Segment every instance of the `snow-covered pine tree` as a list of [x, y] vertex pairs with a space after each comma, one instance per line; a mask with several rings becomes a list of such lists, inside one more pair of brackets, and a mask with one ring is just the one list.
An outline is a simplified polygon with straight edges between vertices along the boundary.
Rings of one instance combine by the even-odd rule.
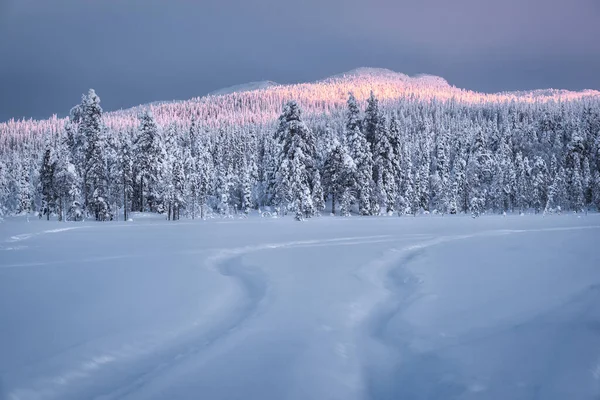
[[418, 208], [429, 212], [430, 196], [430, 163], [427, 151], [423, 151], [421, 161], [417, 173], [416, 192], [419, 204]]
[[582, 180], [584, 203], [585, 207], [587, 210], [592, 203], [593, 193], [592, 194], [593, 186], [593, 178], [590, 166], [589, 157], [585, 156], [582, 163], [583, 168], [582, 173]]
[[182, 160], [182, 155], [178, 149], [173, 160], [172, 169], [172, 185], [173, 189], [172, 204], [172, 210], [171, 212], [173, 220], [179, 220], [180, 218], [181, 209], [186, 207], [185, 192], [185, 184], [186, 178], [184, 168], [184, 164]]
[[178, 151], [175, 126], [171, 125], [164, 131], [163, 140], [163, 145], [164, 151], [162, 164], [163, 164], [159, 171], [158, 188], [159, 196], [163, 204], [164, 209], [167, 214], [167, 220], [176, 220], [176, 205], [175, 172], [174, 168], [178, 156], [177, 149]]
[[447, 131], [444, 131], [437, 142], [436, 163], [436, 170], [432, 181], [436, 182], [434, 190], [435, 200], [435, 208], [443, 214], [449, 213], [449, 200], [451, 196], [450, 183], [450, 161], [448, 145], [450, 140]]
[[230, 195], [232, 184], [232, 179], [233, 171], [230, 165], [226, 165], [227, 161], [225, 156], [222, 153], [218, 145], [215, 160], [216, 167], [215, 170], [215, 179], [217, 202], [217, 209], [221, 217], [230, 217], [232, 214], [230, 206]]
[[116, 216], [118, 220], [119, 209], [122, 207], [121, 186], [121, 168], [118, 155], [120, 143], [119, 142], [118, 133], [110, 134], [108, 129], [105, 128], [103, 134], [105, 142], [105, 148], [104, 155], [105, 159], [106, 181], [107, 191], [106, 200], [110, 210], [111, 219]]
[[4, 161], [0, 157], [0, 222], [2, 222], [3, 218], [9, 210], [7, 206], [9, 198], [10, 191], [9, 190], [9, 179], [8, 174], [7, 167]]
[[581, 163], [579, 157], [579, 153], [576, 152], [571, 154], [571, 165], [569, 169], [568, 184], [568, 191], [571, 210], [578, 212], [583, 211], [585, 203], [583, 181], [581, 171]]
[[467, 165], [466, 156], [464, 151], [457, 155], [453, 165], [451, 187], [451, 196], [448, 208], [450, 214], [457, 214], [461, 212], [468, 212], [468, 189], [466, 172], [467, 174]]
[[316, 214], [311, 191], [312, 170], [316, 165], [314, 160], [315, 146], [313, 134], [301, 118], [301, 110], [295, 101], [290, 101], [285, 106], [282, 114], [279, 119], [279, 124], [275, 137], [280, 144], [279, 164], [275, 192], [275, 197], [283, 208], [290, 208], [295, 211], [296, 219], [302, 214], [302, 219], [311, 217]]
[[365, 110], [365, 117], [362, 125], [365, 137], [370, 147], [370, 151], [375, 154], [375, 146], [377, 139], [378, 134], [377, 132], [381, 127], [382, 122], [381, 119], [382, 114], [379, 107], [379, 102], [372, 90], [370, 96], [367, 100], [367, 106]]
[[354, 163], [343, 144], [336, 140], [329, 152], [324, 165], [323, 182], [326, 191], [331, 200], [332, 208], [332, 214], [335, 215], [336, 211], [336, 204], [339, 203], [341, 207], [344, 200], [346, 203], [344, 206], [345, 210], [341, 210], [342, 215], [350, 213], [350, 206], [352, 202], [352, 198], [351, 192], [354, 185], [353, 179], [355, 172], [355, 168]]
[[311, 179], [312, 186], [312, 200], [314, 208], [314, 214], [319, 216], [325, 208], [325, 204], [324, 193], [322, 185], [321, 175], [318, 168], [312, 168], [312, 181]]
[[125, 221], [128, 221], [130, 216], [129, 212], [132, 210], [132, 199], [134, 187], [134, 174], [131, 133], [125, 132], [119, 136], [118, 163], [121, 175], [120, 179], [123, 213], [123, 217]]
[[516, 177], [515, 186], [515, 204], [519, 211], [519, 213], [523, 213], [528, 207], [528, 199], [530, 194], [528, 190], [529, 186], [528, 181], [527, 165], [524, 158], [521, 152], [518, 152], [515, 158], [515, 173]]
[[355, 166], [354, 175], [352, 179], [355, 185], [354, 191], [358, 201], [358, 207], [360, 215], [371, 215], [372, 211], [371, 199], [373, 198], [373, 185], [372, 181], [373, 171], [373, 161], [369, 143], [367, 141], [361, 129], [359, 115], [359, 110], [354, 97], [351, 93], [348, 100], [348, 109], [346, 117], [346, 141], [349, 151], [351, 157]]
[[374, 169], [377, 185], [378, 202], [382, 210], [386, 213], [390, 214], [394, 212], [398, 193], [396, 184], [397, 180], [395, 175], [396, 169], [394, 161], [397, 157], [392, 146], [392, 141], [391, 134], [384, 116], [380, 116], [378, 120], [378, 125], [376, 131], [376, 136], [374, 148]]
[[350, 187], [346, 187], [342, 195], [340, 203], [340, 216], [347, 217], [351, 215], [351, 210], [352, 202], [354, 201], [354, 197], [351, 193], [351, 189]]
[[52, 145], [49, 138], [47, 136], [46, 143], [39, 175], [40, 177], [40, 189], [42, 196], [42, 206], [40, 212], [40, 216], [45, 215], [48, 221], [50, 219], [50, 214], [54, 211], [56, 195], [55, 196], [54, 177], [54, 163], [52, 151]]
[[14, 173], [19, 173], [18, 190], [18, 204], [17, 213], [26, 213], [28, 214], [33, 211], [34, 207], [33, 197], [34, 191], [30, 175], [30, 170], [28, 164], [28, 160], [23, 160], [16, 165], [14, 165], [20, 167]]
[[544, 210], [544, 214], [560, 213], [562, 209], [561, 204], [565, 204], [566, 198], [566, 176], [564, 168], [560, 167], [555, 176], [552, 185], [549, 187], [548, 192], [547, 202]]
[[546, 164], [543, 158], [536, 155], [532, 169], [531, 178], [532, 194], [531, 192], [532, 204], [535, 212], [538, 213], [543, 210], [547, 202], [548, 172]]
[[392, 160], [394, 170], [394, 174], [396, 181], [396, 185], [398, 191], [401, 187], [402, 175], [402, 166], [404, 155], [402, 146], [403, 138], [402, 131], [401, 133], [400, 123], [396, 115], [393, 115], [390, 121], [389, 132], [390, 141], [394, 157]]
[[302, 162], [303, 155], [301, 153], [300, 147], [295, 147], [294, 156], [285, 160], [290, 164], [289, 175], [290, 182], [289, 184], [292, 204], [292, 208], [295, 213], [295, 219], [301, 221], [312, 215], [314, 208], [308, 182], [308, 174], [305, 166]]
[[214, 163], [209, 151], [208, 143], [204, 140], [198, 147], [198, 155], [196, 164], [196, 168], [198, 180], [198, 200], [200, 208], [200, 216], [203, 220], [206, 216], [205, 213], [205, 209], [207, 206], [209, 196], [211, 193], [211, 189], [214, 185], [216, 178], [216, 172]]
[[[104, 172], [98, 169], [102, 168], [98, 163], [103, 163], [103, 159], [102, 155], [104, 142], [102, 144], [101, 137], [103, 128], [102, 115], [103, 111], [100, 105], [100, 99], [92, 88], [87, 95], [83, 95], [81, 104], [72, 110], [72, 119], [79, 123], [78, 130], [79, 135], [70, 140], [71, 150], [76, 157], [79, 153], [79, 149], [83, 146], [83, 153], [81, 159], [75, 161], [82, 162], [83, 166], [82, 172], [84, 205], [86, 209], [94, 212], [94, 206], [92, 203], [92, 197], [95, 190], [95, 185], [100, 178], [104, 176]], [[67, 134], [75, 135], [68, 126], [67, 128]]]
[[500, 212], [506, 212], [512, 210], [513, 204], [513, 199], [515, 196], [513, 183], [516, 181], [516, 177], [512, 157], [512, 150], [510, 140], [510, 136], [504, 135], [501, 140], [496, 158], [496, 173], [494, 177], [494, 182], [497, 187], [496, 192], [499, 197], [497, 201], [497, 207]]
[[139, 116], [139, 122], [138, 135], [134, 144], [135, 148], [134, 157], [138, 175], [136, 181], [139, 186], [138, 193], [140, 197], [138, 202], [141, 212], [147, 209], [150, 211], [158, 211], [162, 209], [162, 204], [160, 196], [160, 179], [163, 172], [165, 155], [162, 139], [152, 113], [148, 110], [144, 110]]
[[244, 156], [243, 161], [241, 175], [240, 183], [241, 199], [241, 210], [244, 215], [249, 215], [252, 205], [252, 191], [251, 184], [252, 186], [251, 175], [251, 171]]
[[592, 190], [592, 203], [596, 208], [597, 211], [600, 210], [600, 171], [596, 171], [594, 174], [593, 181], [594, 182]]
[[105, 151], [106, 149], [106, 144], [104, 136], [104, 126], [102, 120], [102, 109], [100, 105], [100, 99], [96, 94], [94, 90], [90, 89], [87, 95], [83, 96], [81, 105], [78, 108], [79, 111], [76, 120], [79, 121], [79, 133], [84, 136], [85, 140], [84, 166], [83, 177], [83, 189], [84, 203], [86, 210], [94, 215], [96, 220], [103, 221], [112, 219], [111, 213], [107, 202], [108, 188]]
[[469, 183], [468, 187], [469, 195], [469, 210], [474, 217], [478, 216], [484, 211], [486, 202], [486, 189], [484, 179], [487, 157], [485, 150], [485, 142], [482, 130], [477, 128], [471, 150], [471, 155], [467, 164], [467, 179]]
[[80, 184], [76, 169], [74, 165], [71, 161], [71, 152], [67, 142], [63, 140], [58, 140], [54, 165], [54, 175], [53, 180], [54, 182], [58, 216], [60, 221], [71, 219], [75, 219], [70, 211], [76, 202], [78, 202], [80, 193], [79, 190]]

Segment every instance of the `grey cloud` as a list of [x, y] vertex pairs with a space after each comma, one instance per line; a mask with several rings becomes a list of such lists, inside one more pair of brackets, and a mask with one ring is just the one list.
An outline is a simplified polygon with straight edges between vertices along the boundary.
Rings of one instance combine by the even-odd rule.
[[151, 101], [194, 97], [224, 86], [264, 79], [286, 82], [311, 80], [360, 66], [384, 67], [411, 74], [423, 72], [441, 75], [453, 84], [475, 90], [494, 91], [548, 87], [575, 89], [600, 87], [597, 72], [600, 68], [600, 8], [595, 0], [507, 0], [500, 2], [473, 0], [399, 0], [308, 0], [297, 2], [274, 0], [202, 0], [119, 0], [90, 1], [74, 0], [0, 0], [0, 120], [16, 117], [46, 117], [54, 113], [65, 114], [87, 88], [94, 87], [102, 98], [105, 109], [121, 108]]

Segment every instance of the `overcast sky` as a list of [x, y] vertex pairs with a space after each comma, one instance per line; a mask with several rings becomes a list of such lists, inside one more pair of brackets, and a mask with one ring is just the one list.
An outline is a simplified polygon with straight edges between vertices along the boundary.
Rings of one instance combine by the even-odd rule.
[[95, 88], [106, 111], [153, 101], [191, 98], [225, 86], [266, 79], [284, 83], [314, 80], [361, 66], [384, 67], [408, 74], [427, 73], [441, 76], [457, 86], [486, 92], [533, 88], [600, 89], [600, 0], [295, 0], [0, 0], [0, 122], [13, 117], [45, 118], [54, 113], [64, 116], [88, 88]]

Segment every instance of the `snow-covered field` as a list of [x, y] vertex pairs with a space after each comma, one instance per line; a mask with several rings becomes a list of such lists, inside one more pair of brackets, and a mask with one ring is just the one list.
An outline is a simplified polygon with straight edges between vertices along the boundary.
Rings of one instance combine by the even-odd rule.
[[167, 222], [153, 217], [126, 223], [63, 223], [11, 218], [0, 224], [0, 399], [521, 399], [598, 399], [600, 389], [600, 215], [562, 216], [455, 217], [317, 218], [301, 223], [288, 219], [258, 219]]

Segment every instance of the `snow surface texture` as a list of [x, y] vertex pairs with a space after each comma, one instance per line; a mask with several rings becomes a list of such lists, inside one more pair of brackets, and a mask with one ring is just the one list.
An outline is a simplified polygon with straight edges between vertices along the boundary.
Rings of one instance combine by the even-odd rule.
[[128, 223], [59, 223], [8, 218], [0, 227], [0, 399], [516, 399], [597, 399], [600, 394], [600, 258], [597, 245], [600, 234], [600, 215], [543, 217], [535, 216], [364, 218], [315, 218], [300, 224], [290, 219], [211, 220], [170, 223], [154, 218], [137, 218]]

